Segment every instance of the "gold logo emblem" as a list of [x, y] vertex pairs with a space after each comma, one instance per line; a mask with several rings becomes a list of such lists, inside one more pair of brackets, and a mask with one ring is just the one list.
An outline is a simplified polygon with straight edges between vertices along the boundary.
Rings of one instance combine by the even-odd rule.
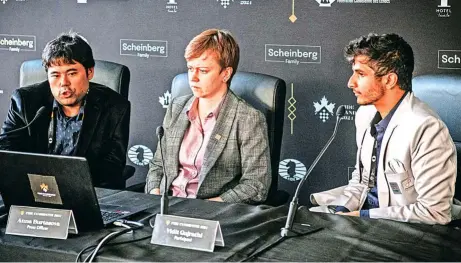
[[44, 183], [40, 184], [40, 187], [43, 192], [47, 192], [48, 190], [48, 185]]

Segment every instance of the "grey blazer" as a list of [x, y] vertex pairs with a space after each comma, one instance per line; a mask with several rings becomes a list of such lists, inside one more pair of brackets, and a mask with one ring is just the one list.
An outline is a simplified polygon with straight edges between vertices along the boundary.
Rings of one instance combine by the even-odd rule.
[[[382, 143], [377, 177], [378, 185], [379, 208], [370, 209], [369, 214], [371, 218], [382, 218], [408, 222], [418, 222], [432, 224], [446, 224], [459, 217], [459, 206], [453, 205], [453, 199], [457, 165], [456, 150], [447, 128], [435, 112], [411, 93], [408, 93], [394, 114], [385, 132]], [[376, 112], [375, 106], [370, 105], [359, 108], [356, 115], [357, 163], [352, 178], [346, 186], [311, 195], [311, 200], [314, 204], [325, 205], [338, 205], [347, 207], [351, 211], [360, 210], [365, 201], [368, 191], [369, 171], [374, 140], [370, 133], [370, 123]], [[361, 161], [364, 169], [360, 172], [359, 165]], [[312, 208], [313, 212], [319, 208]]]
[[[199, 181], [197, 193], [197, 198], [203, 199], [220, 196], [225, 202], [257, 203], [265, 201], [271, 182], [270, 156], [268, 142], [268, 132], [265, 117], [262, 113], [252, 107], [229, 90], [219, 113], [218, 118], [205, 152], [203, 164], [199, 176]], [[192, 94], [173, 99], [168, 108], [163, 123], [165, 132], [162, 142], [164, 154], [165, 167], [168, 189], [169, 189], [174, 179], [178, 176], [179, 164], [179, 151], [186, 130], [190, 124], [186, 111], [194, 100]], [[155, 188], [163, 189], [164, 181], [163, 170], [160, 153], [160, 147], [157, 147], [156, 153], [150, 163], [146, 181], [146, 192], [148, 193]]]

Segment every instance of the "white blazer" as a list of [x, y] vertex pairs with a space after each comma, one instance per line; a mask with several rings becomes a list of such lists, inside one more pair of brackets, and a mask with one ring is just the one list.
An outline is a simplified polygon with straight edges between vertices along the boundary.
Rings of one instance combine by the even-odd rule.
[[[461, 217], [460, 206], [453, 205], [453, 199], [457, 167], [456, 148], [446, 126], [429, 106], [418, 99], [410, 92], [405, 97], [395, 112], [385, 132], [380, 151], [377, 176], [379, 207], [369, 211], [370, 218], [381, 218], [409, 222], [416, 222], [432, 224], [446, 224], [453, 220]], [[370, 133], [370, 123], [377, 111], [373, 105], [359, 107], [356, 116], [357, 163], [352, 178], [346, 186], [311, 195], [311, 203], [322, 206], [331, 205], [345, 206], [351, 211], [360, 210], [366, 199], [369, 190], [368, 183], [372, 152], [374, 140]], [[311, 211], [327, 211], [322, 207], [314, 207]], [[360, 161], [364, 166], [360, 173]]]

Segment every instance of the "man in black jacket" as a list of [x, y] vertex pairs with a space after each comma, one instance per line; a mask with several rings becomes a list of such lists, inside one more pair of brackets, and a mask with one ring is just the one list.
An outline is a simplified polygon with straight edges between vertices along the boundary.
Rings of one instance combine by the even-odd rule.
[[43, 64], [48, 77], [47, 81], [20, 88], [13, 92], [7, 117], [2, 127], [2, 134], [25, 126], [30, 123], [40, 108], [45, 107], [44, 112], [33, 122], [29, 128], [0, 137], [0, 149], [6, 150], [86, 157], [90, 167], [94, 186], [113, 188], [123, 188], [122, 172], [125, 166], [129, 133], [130, 111], [130, 102], [116, 92], [105, 86], [90, 82], [94, 75], [94, 60], [91, 47], [83, 37], [75, 33], [61, 35], [47, 44], [42, 55]]

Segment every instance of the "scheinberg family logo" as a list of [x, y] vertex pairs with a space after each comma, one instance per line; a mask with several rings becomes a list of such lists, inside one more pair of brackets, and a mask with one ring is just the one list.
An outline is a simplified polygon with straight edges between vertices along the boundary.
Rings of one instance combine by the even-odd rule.
[[149, 40], [127, 39], [120, 39], [120, 55], [135, 56], [143, 58], [158, 57], [168, 57], [168, 41], [162, 40]]
[[269, 44], [265, 44], [265, 62], [276, 62], [289, 64], [300, 65], [298, 64], [316, 63], [321, 64], [321, 46], [295, 45], [289, 45]]
[[36, 51], [36, 36], [30, 35], [18, 35], [4, 34], [0, 34], [0, 50], [6, 50], [15, 52], [26, 51]]

